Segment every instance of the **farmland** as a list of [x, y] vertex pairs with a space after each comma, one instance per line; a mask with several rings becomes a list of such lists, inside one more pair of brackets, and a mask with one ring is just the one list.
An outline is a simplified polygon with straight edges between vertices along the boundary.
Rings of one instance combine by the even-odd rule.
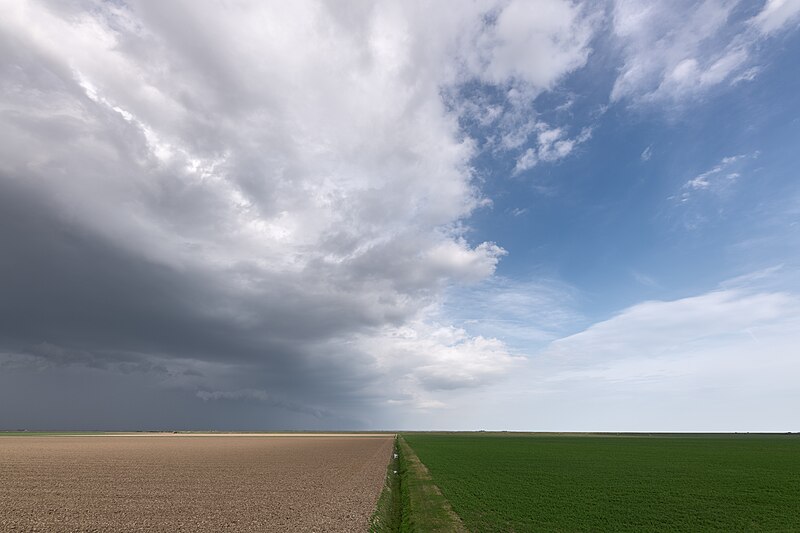
[[693, 531], [704, 530], [731, 531], [800, 531], [800, 437], [787, 435], [755, 436], [557, 436], [501, 434], [419, 434], [403, 435], [465, 525], [471, 531]]
[[0, 531], [92, 531], [96, 530], [205, 531], [233, 530], [238, 531], [364, 531], [384, 483], [393, 444], [393, 435], [315, 435], [293, 436], [233, 435], [99, 436], [40, 436], [0, 437]]

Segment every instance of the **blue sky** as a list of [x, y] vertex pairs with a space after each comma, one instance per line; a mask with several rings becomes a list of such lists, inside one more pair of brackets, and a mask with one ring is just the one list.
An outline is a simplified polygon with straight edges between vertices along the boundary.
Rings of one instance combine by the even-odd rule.
[[[515, 161], [488, 155], [481, 161], [480, 172], [488, 176], [484, 190], [492, 200], [492, 207], [479, 210], [470, 218], [471, 236], [477, 243], [499, 235], [497, 242], [510, 253], [499, 263], [497, 274], [514, 279], [549, 277], [573, 286], [582, 296], [581, 310], [591, 319], [602, 319], [627, 306], [649, 299], [675, 299], [712, 289], [723, 280], [781, 264], [785, 270], [796, 270], [798, 145], [800, 138], [800, 78], [797, 74], [800, 36], [794, 31], [774, 40], [762, 52], [763, 68], [753, 80], [715, 89], [674, 106], [654, 104], [632, 109], [628, 102], [607, 103], [614, 76], [614, 70], [595, 71], [590, 65], [566, 79], [559, 93], [575, 100], [564, 119], [573, 129], [593, 127], [593, 136], [564, 159], [509, 176]], [[739, 174], [719, 191], [687, 188], [686, 183], [720, 164], [726, 158], [737, 158], [710, 179], [725, 181], [724, 175]], [[560, 101], [550, 102], [549, 93], [542, 98], [545, 116]], [[607, 105], [601, 116], [593, 118], [599, 107]], [[601, 48], [594, 54], [614, 54]]]
[[189, 2], [0, 0], [0, 292], [0, 406], [0, 428], [83, 429], [321, 429], [354, 428], [663, 431], [797, 431], [800, 325], [798, 144], [800, 135], [800, 0], [653, 0], [410, 2]]
[[[546, 361], [555, 341], [621, 318], [646, 302], [694, 302], [730, 289], [795, 294], [798, 288], [798, 146], [800, 142], [800, 33], [789, 30], [754, 44], [753, 68], [757, 75], [695, 92], [688, 91], [650, 102], [611, 98], [620, 63], [619, 47], [603, 33], [597, 36], [587, 65], [565, 77], [555, 90], [540, 95], [535, 103], [537, 117], [574, 132], [591, 129], [593, 135], [560, 160], [515, 173], [516, 160], [489, 147], [476, 160], [491, 206], [476, 211], [468, 221], [475, 243], [493, 238], [507, 251], [495, 273], [504, 282], [451, 293], [448, 311], [464, 328], [504, 340], [546, 374], [555, 372]], [[763, 417], [765, 399], [748, 398], [758, 415], [733, 408], [736, 395], [746, 396], [747, 385], [735, 380], [718, 382], [703, 372], [686, 371], [666, 393], [629, 392], [627, 385], [641, 380], [656, 388], [667, 379], [669, 361], [659, 369], [615, 375], [614, 364], [602, 360], [605, 344], [621, 342], [620, 356], [625, 359], [625, 339], [600, 337], [588, 346], [607, 367], [605, 373], [590, 373], [551, 395], [535, 390], [544, 401], [531, 400], [531, 388], [517, 395], [511, 413], [526, 405], [532, 411], [553, 409], [551, 402], [587, 401], [610, 404], [599, 413], [580, 402], [567, 418], [557, 406], [554, 415], [531, 415], [557, 429], [596, 428], [658, 429], [661, 422], [672, 429], [778, 429], [783, 415]], [[628, 361], [650, 361], [657, 352], [689, 352], [688, 360], [702, 359], [703, 352], [721, 351], [720, 366], [726, 365], [725, 356], [743, 349], [735, 334], [752, 330], [739, 324], [726, 333], [734, 339], [692, 334], [681, 340], [687, 324], [663, 325], [675, 329], [674, 344], [647, 332], [633, 343]], [[759, 7], [738, 5], [727, 20], [728, 33], [749, 24]], [[754, 366], [770, 366], [768, 347], [756, 344], [744, 348]], [[518, 306], [501, 297], [499, 304], [476, 305], [476, 300], [491, 301], [498, 292], [515, 292]], [[494, 131], [467, 121], [466, 128], [478, 140], [493, 135]], [[684, 414], [688, 406], [715, 404], [696, 418]], [[494, 87], [469, 88], [497, 101], [502, 99]], [[698, 351], [692, 345], [705, 336], [706, 346]], [[709, 379], [711, 393], [695, 383]], [[792, 395], [782, 400], [797, 408], [797, 399]], [[537, 146], [535, 137], [518, 151]], [[650, 418], [639, 415], [652, 409], [658, 414]], [[705, 47], [725, 46], [713, 39]], [[628, 414], [609, 416], [609, 408]], [[712, 327], [718, 317], [707, 317]]]

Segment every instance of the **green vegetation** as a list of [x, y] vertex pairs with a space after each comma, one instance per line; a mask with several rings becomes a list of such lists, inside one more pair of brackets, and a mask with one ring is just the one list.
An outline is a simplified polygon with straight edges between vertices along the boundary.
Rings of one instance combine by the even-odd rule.
[[469, 531], [501, 531], [800, 531], [800, 438], [795, 435], [737, 435], [577, 436], [494, 434], [421, 434], [404, 434], [405, 439], [428, 469], [433, 479]]
[[397, 438], [395, 446], [395, 455], [389, 466], [386, 483], [371, 521], [370, 531], [384, 533], [441, 532], [453, 533], [465, 531], [459, 519], [452, 510], [447, 501], [433, 482], [425, 467], [402, 438]]
[[386, 482], [378, 500], [375, 511], [372, 516], [370, 522], [370, 532], [377, 533], [391, 533], [401, 531], [402, 515], [402, 506], [401, 479], [399, 474], [400, 464], [398, 450], [397, 439], [395, 439], [395, 443], [393, 456], [387, 468]]

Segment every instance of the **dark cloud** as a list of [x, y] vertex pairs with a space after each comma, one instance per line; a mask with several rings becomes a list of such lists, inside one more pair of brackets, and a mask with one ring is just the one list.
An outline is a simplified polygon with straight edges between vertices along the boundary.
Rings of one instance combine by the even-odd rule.
[[[309, 343], [343, 327], [324, 313], [302, 313], [302, 305], [278, 298], [259, 301], [264, 293], [253, 294], [253, 300], [234, 300], [212, 277], [149, 262], [105, 242], [62, 219], [55, 218], [40, 202], [3, 181], [0, 187], [0, 241], [3, 245], [0, 273], [2, 296], [0, 300], [0, 351], [29, 356], [26, 367], [35, 368], [79, 367], [103, 370], [107, 374], [136, 372], [183, 387], [214, 388], [231, 382], [269, 388], [275, 395], [329, 403], [331, 399], [348, 397], [352, 391], [352, 377], [361, 373], [349, 367], [364, 361], [318, 358], [309, 353]], [[234, 312], [237, 305], [246, 309], [244, 313], [260, 317], [256, 322], [244, 320]], [[209, 366], [205, 372], [192, 366], [198, 362]], [[209, 402], [197, 401], [199, 410], [207, 409]], [[323, 413], [335, 413], [334, 403]]]
[[[441, 98], [442, 88], [476, 77], [487, 83], [515, 75], [517, 85], [555, 79], [584, 60], [584, 38], [561, 46], [548, 74], [504, 52], [498, 65], [485, 64], [496, 44], [479, 44], [484, 12], [498, 8], [491, 0], [464, 10], [416, 8], [404, 5], [351, 6], [334, 14], [313, 2], [273, 6], [257, 3], [223, 7], [186, 2], [24, 2], [10, 6], [0, 23], [0, 381], [2, 405], [16, 405], [0, 412], [0, 425], [138, 427], [165, 425], [203, 427], [327, 426], [366, 423], [392, 399], [419, 405], [442, 404], [425, 398], [432, 391], [478, 386], [503, 373], [512, 359], [501, 342], [477, 337], [438, 321], [444, 289], [453, 282], [471, 282], [490, 276], [504, 251], [493, 243], [469, 243], [461, 221], [483, 202], [470, 166], [475, 148]], [[561, 2], [550, 29], [542, 21], [537, 32], [588, 31], [570, 3]], [[532, 42], [517, 31], [507, 39]], [[511, 31], [498, 23], [492, 35]]]

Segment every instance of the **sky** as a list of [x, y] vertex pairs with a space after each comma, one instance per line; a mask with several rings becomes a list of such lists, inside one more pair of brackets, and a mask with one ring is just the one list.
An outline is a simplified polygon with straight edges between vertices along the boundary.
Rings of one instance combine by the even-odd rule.
[[244, 1], [0, 0], [0, 410], [0, 429], [414, 429], [566, 431], [799, 431], [800, 422], [800, 0], [541, 0], [278, 2]]

